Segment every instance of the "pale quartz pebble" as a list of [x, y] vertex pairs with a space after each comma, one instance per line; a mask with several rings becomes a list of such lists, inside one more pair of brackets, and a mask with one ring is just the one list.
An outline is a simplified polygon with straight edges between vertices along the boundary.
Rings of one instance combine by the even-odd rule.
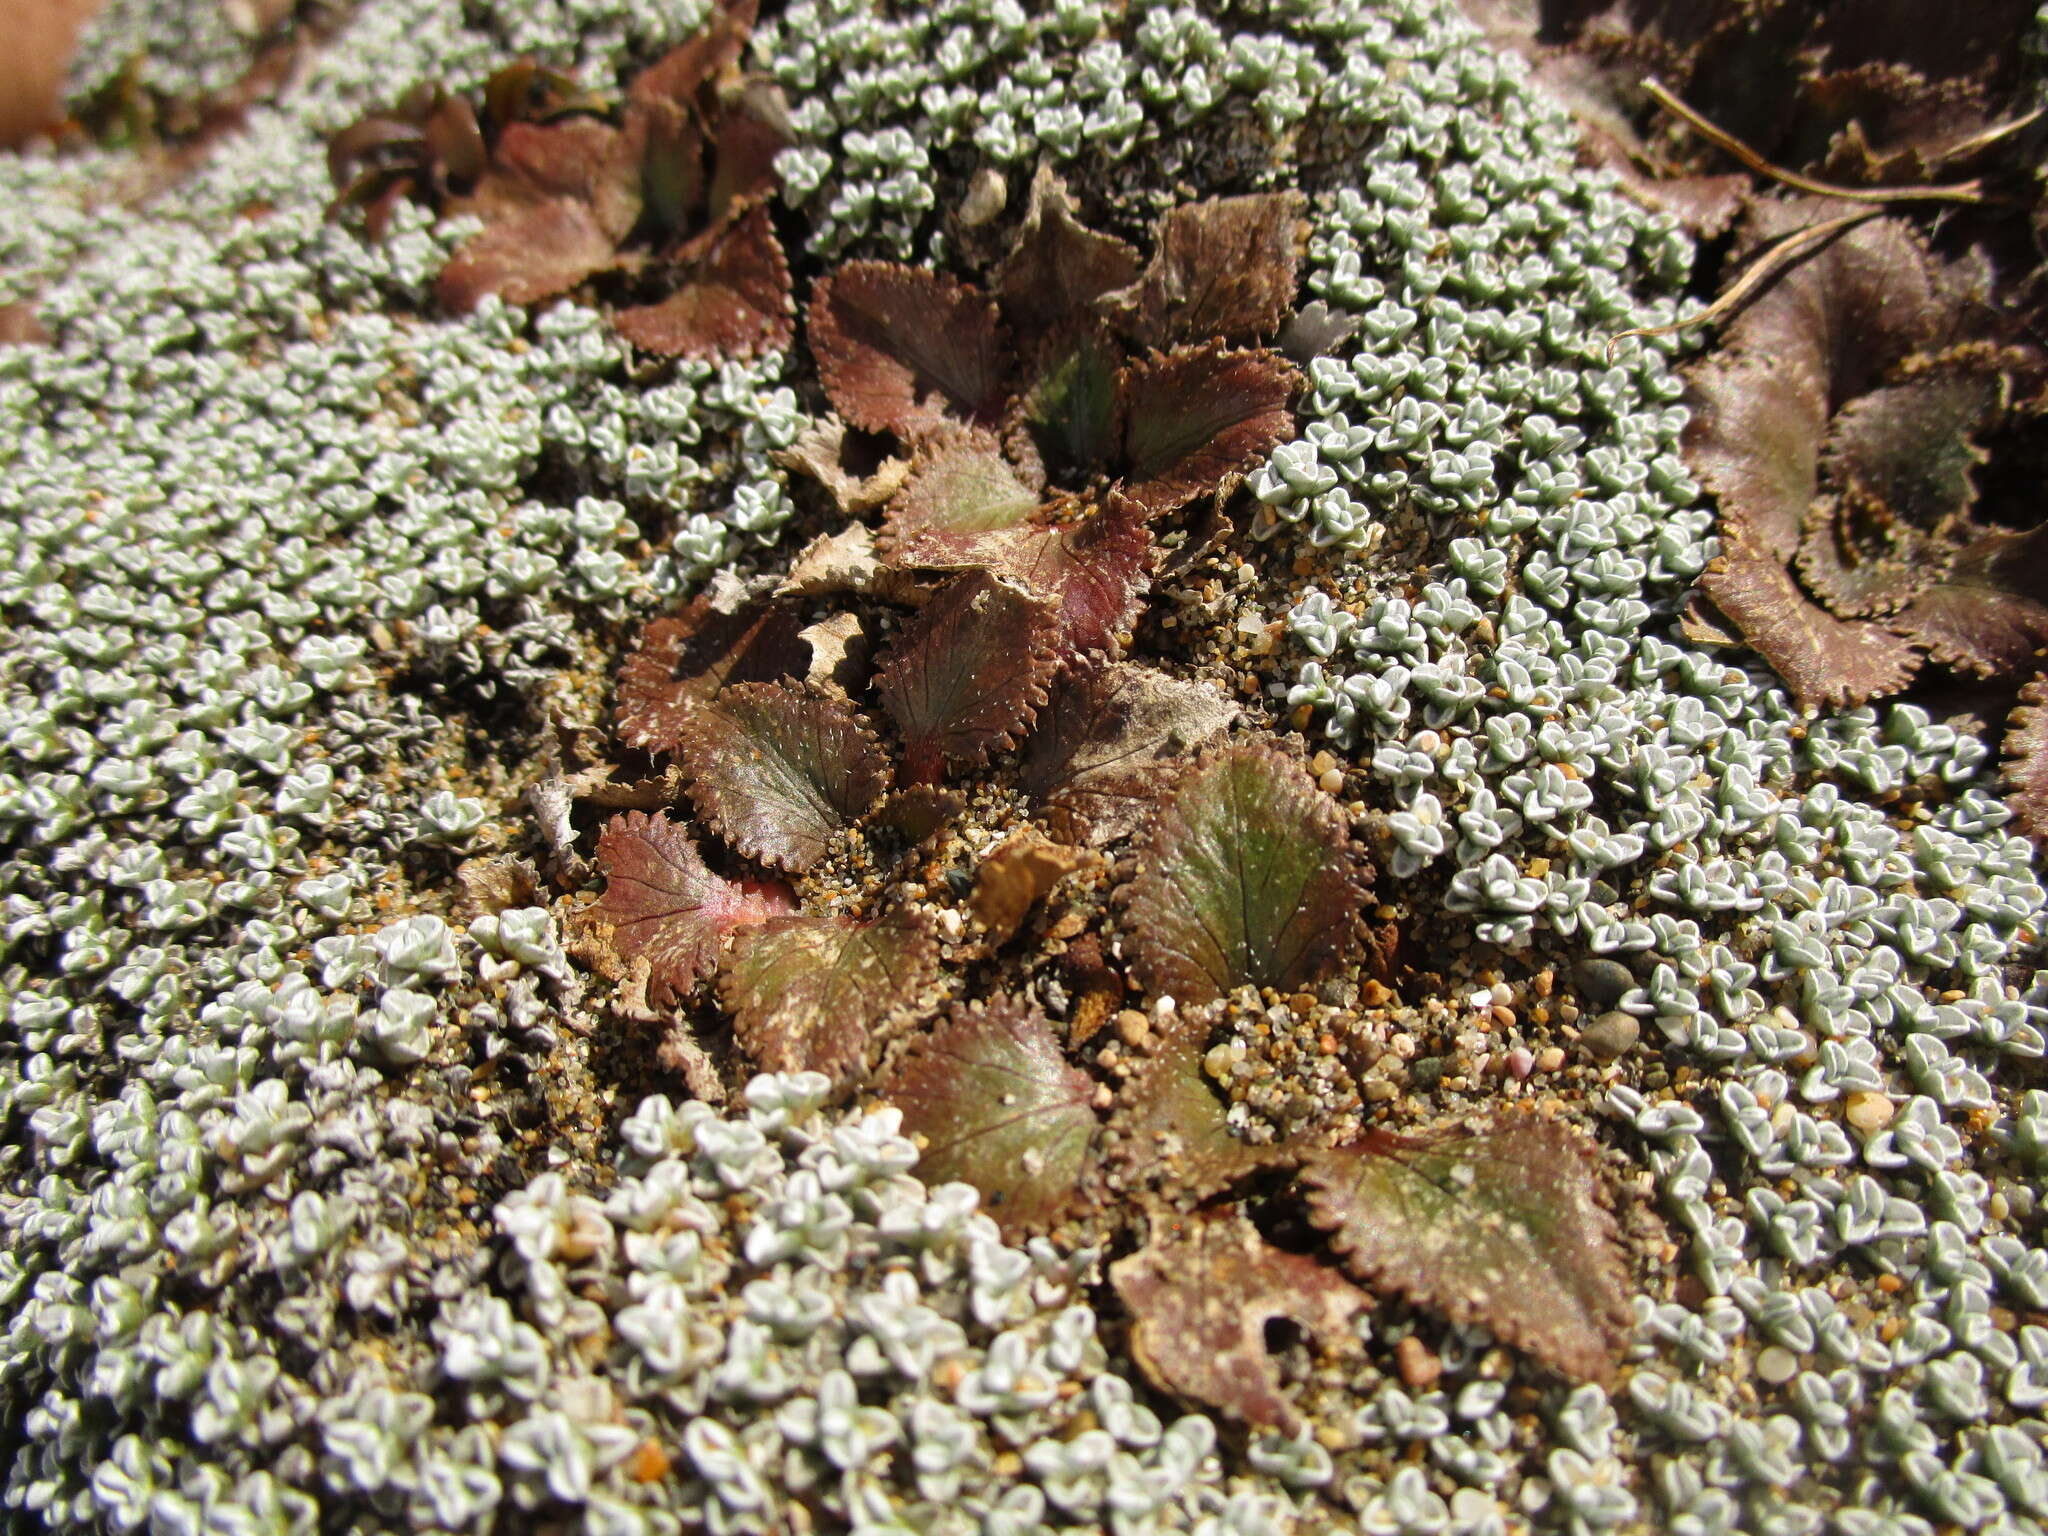
[[1799, 1370], [1798, 1358], [1789, 1350], [1777, 1345], [1771, 1345], [1759, 1352], [1756, 1360], [1755, 1373], [1759, 1379], [1770, 1385], [1781, 1385], [1791, 1379]]
[[1560, 1047], [1552, 1046], [1544, 1049], [1536, 1058], [1536, 1068], [1543, 1073], [1554, 1073], [1564, 1065], [1565, 1053]]
[[1867, 1135], [1876, 1133], [1889, 1124], [1896, 1112], [1896, 1106], [1885, 1093], [1868, 1090], [1859, 1090], [1849, 1094], [1845, 1099], [1844, 1116], [1853, 1128]]

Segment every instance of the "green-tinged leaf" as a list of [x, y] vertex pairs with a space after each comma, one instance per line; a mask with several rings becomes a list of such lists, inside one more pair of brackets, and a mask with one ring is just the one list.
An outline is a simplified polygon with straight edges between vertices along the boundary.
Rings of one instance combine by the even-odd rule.
[[638, 647], [620, 668], [615, 719], [618, 735], [627, 745], [654, 752], [673, 752], [690, 710], [711, 700], [727, 683], [770, 682], [804, 675], [811, 660], [811, 647], [802, 639], [802, 611], [793, 603], [754, 601], [724, 607], [708, 594], [693, 601], [682, 613], [651, 621], [643, 632]]
[[980, 1189], [988, 1210], [1009, 1236], [1050, 1228], [1071, 1205], [1091, 1159], [1098, 1126], [1093, 1079], [1068, 1063], [1051, 1028], [1037, 1007], [1006, 997], [981, 1007], [958, 1007], [877, 1084], [878, 1095], [903, 1110], [904, 1130], [923, 1146], [917, 1173], [928, 1184], [960, 1179]]
[[1132, 1188], [1149, 1189], [1178, 1206], [1199, 1203], [1262, 1170], [1295, 1165], [1302, 1154], [1292, 1146], [1251, 1144], [1234, 1135], [1227, 1121], [1227, 1105], [1202, 1066], [1215, 1024], [1215, 1009], [1192, 1007], [1176, 1011], [1160, 1024], [1145, 1055], [1117, 1095], [1110, 1123], [1111, 1159], [1122, 1181]]
[[907, 623], [876, 678], [880, 699], [904, 736], [906, 773], [911, 782], [930, 782], [943, 762], [978, 766], [1028, 725], [1043, 697], [1055, 663], [1056, 616], [1044, 603], [984, 572], [954, 579]]
[[889, 785], [889, 764], [874, 736], [848, 701], [808, 686], [741, 684], [727, 687], [716, 701], [695, 711], [685, 723], [676, 744], [679, 759], [690, 780], [690, 795], [700, 814], [737, 852], [758, 862], [801, 873], [823, 858], [834, 837], [873, 804]]
[[1329, 1349], [1356, 1347], [1353, 1320], [1372, 1300], [1335, 1268], [1312, 1257], [1275, 1248], [1233, 1207], [1197, 1212], [1158, 1229], [1143, 1249], [1111, 1265], [1110, 1278], [1132, 1319], [1131, 1352], [1154, 1386], [1194, 1406], [1218, 1411], [1254, 1427], [1299, 1433], [1302, 1414], [1285, 1395], [1279, 1370], [1265, 1343], [1268, 1323], [1289, 1320]]
[[1219, 737], [1239, 715], [1238, 707], [1210, 684], [1179, 680], [1148, 666], [1121, 664], [1076, 668], [1063, 675], [1051, 692], [1024, 750], [1021, 784], [1062, 839], [1100, 845], [1141, 831], [1152, 817], [1162, 779], [1174, 763]]
[[892, 500], [882, 531], [881, 546], [892, 563], [905, 567], [960, 568], [985, 563], [986, 536], [1025, 524], [1040, 505], [1039, 491], [1022, 479], [992, 434], [982, 429], [947, 429], [921, 444], [907, 479]]
[[1124, 928], [1135, 970], [1150, 992], [1174, 996], [1182, 1005], [1211, 1001], [1245, 985], [1291, 990], [1320, 980], [1357, 949], [1359, 914], [1370, 876], [1337, 803], [1316, 787], [1300, 764], [1272, 747], [1250, 744], [1217, 749], [1180, 780], [1164, 803], [1138, 875], [1126, 889]]
[[1006, 318], [1023, 334], [1038, 334], [1065, 323], [1091, 307], [1100, 296], [1131, 284], [1140, 269], [1137, 253], [1127, 242], [1087, 229], [1076, 217], [1074, 201], [1048, 164], [1041, 164], [1033, 180], [1029, 206], [1012, 248], [996, 273], [995, 288]]
[[599, 839], [595, 862], [606, 883], [602, 898], [588, 913], [609, 930], [609, 943], [621, 961], [647, 960], [649, 998], [657, 1004], [680, 998], [717, 965], [727, 934], [794, 911], [794, 898], [782, 883], [724, 879], [706, 868], [690, 836], [664, 815], [630, 812], [607, 821]]
[[1248, 341], [1273, 335], [1284, 321], [1295, 297], [1297, 260], [1307, 237], [1304, 196], [1299, 191], [1212, 199], [1172, 208], [1158, 220], [1154, 252], [1142, 275], [1127, 288], [1102, 296], [1098, 310], [1143, 345], [1161, 348], [1184, 342]]
[[1439, 1312], [1460, 1326], [1477, 1324], [1571, 1379], [1610, 1381], [1631, 1324], [1628, 1278], [1606, 1188], [1592, 1150], [1582, 1137], [1553, 1121], [1517, 1114], [1481, 1134], [1412, 1138], [1376, 1134], [1348, 1147], [1308, 1154], [1303, 1173], [1311, 1214], [1352, 1272], [1370, 1286]]
[[825, 391], [840, 414], [854, 427], [911, 436], [951, 421], [992, 423], [1002, 400], [1004, 337], [994, 306], [981, 290], [929, 271], [880, 261], [856, 261], [844, 265], [817, 283], [807, 312], [810, 340]]
[[1295, 423], [1289, 404], [1300, 382], [1300, 374], [1277, 353], [1264, 350], [1232, 351], [1214, 343], [1149, 357], [1126, 368], [1120, 387], [1125, 406], [1124, 490], [1153, 513], [1168, 512], [1254, 468], [1274, 447], [1294, 437]]
[[1076, 322], [1046, 336], [1026, 370], [1012, 413], [1013, 431], [1029, 433], [1033, 454], [1043, 462], [1056, 483], [1081, 487], [1106, 467], [1120, 448], [1122, 417], [1119, 377], [1125, 362], [1124, 351], [1098, 322]]
[[789, 916], [764, 924], [739, 939], [719, 979], [719, 1000], [734, 1017], [735, 1039], [762, 1071], [818, 1071], [844, 1085], [861, 1071], [869, 1041], [890, 1017], [919, 1010], [938, 972], [938, 945], [920, 918], [901, 911], [865, 924], [841, 917]]

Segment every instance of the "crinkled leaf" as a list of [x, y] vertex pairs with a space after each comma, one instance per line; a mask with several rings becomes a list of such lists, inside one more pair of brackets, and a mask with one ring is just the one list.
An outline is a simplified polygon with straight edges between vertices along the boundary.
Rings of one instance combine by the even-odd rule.
[[1781, 677], [1801, 711], [1891, 694], [1901, 689], [1919, 667], [1920, 655], [1908, 642], [1872, 621], [1838, 619], [1815, 604], [1801, 591], [1781, 563], [1755, 550], [1738, 535], [1729, 542], [1721, 559], [1700, 579], [1699, 590]]
[[626, 744], [651, 751], [671, 751], [692, 707], [710, 700], [728, 683], [771, 682], [805, 674], [810, 650], [801, 637], [803, 621], [799, 610], [791, 603], [754, 601], [727, 607], [708, 594], [693, 601], [682, 613], [653, 621], [644, 629], [639, 646], [620, 668], [616, 714], [617, 733]]
[[770, 684], [729, 685], [714, 702], [695, 710], [683, 726], [677, 742], [678, 757], [691, 780], [690, 795], [700, 814], [735, 851], [752, 860], [801, 874], [825, 855], [835, 835], [864, 813], [888, 787], [889, 766], [878, 743], [849, 702], [812, 688]]
[[1351, 1322], [1372, 1300], [1338, 1270], [1312, 1257], [1275, 1248], [1233, 1207], [1194, 1213], [1157, 1231], [1143, 1249], [1111, 1265], [1110, 1278], [1132, 1318], [1130, 1344], [1133, 1356], [1156, 1387], [1195, 1406], [1216, 1410], [1252, 1426], [1295, 1434], [1302, 1428], [1302, 1415], [1284, 1394], [1281, 1376], [1265, 1341], [1269, 1322], [1288, 1320], [1329, 1348], [1355, 1343]]
[[791, 446], [772, 455], [781, 463], [813, 478], [827, 490], [841, 514], [860, 515], [883, 505], [899, 490], [910, 472], [911, 458], [890, 453], [873, 435], [853, 433], [839, 417], [829, 415], [816, 420]]
[[713, 359], [750, 356], [763, 351], [788, 348], [794, 336], [790, 273], [766, 207], [757, 206], [697, 244], [678, 270], [675, 290], [659, 303], [626, 309], [613, 316], [614, 327], [634, 345], [659, 354]]
[[1816, 497], [1798, 550], [1796, 569], [1802, 585], [1830, 612], [1842, 618], [1864, 618], [1887, 614], [1902, 606], [1948, 563], [1949, 549], [1924, 530], [1899, 521], [1864, 498]]
[[1972, 475], [1984, 456], [1971, 437], [1987, 425], [1997, 400], [1998, 382], [1990, 373], [1934, 372], [1868, 392], [1845, 405], [1832, 421], [1822, 456], [1823, 474], [1849, 498], [1880, 506], [1893, 518], [1929, 530], [1964, 512], [1976, 498]]
[[1214, 343], [1144, 359], [1125, 369], [1121, 386], [1126, 412], [1123, 464], [1126, 493], [1155, 513], [1169, 511], [1253, 468], [1272, 448], [1294, 437], [1295, 423], [1289, 404], [1300, 382], [1300, 374], [1278, 354], [1267, 350], [1230, 350]]
[[1121, 635], [1136, 617], [1152, 549], [1147, 509], [1134, 500], [1110, 490], [1102, 506], [1074, 524], [1020, 529], [985, 541], [979, 553], [988, 569], [1014, 580], [1055, 608], [1057, 646], [1062, 656], [1117, 652]]
[[1033, 180], [1029, 206], [1012, 248], [995, 275], [995, 290], [1007, 319], [1022, 334], [1037, 334], [1066, 322], [1108, 292], [1129, 286], [1139, 274], [1137, 251], [1121, 239], [1090, 230], [1078, 221], [1074, 201], [1049, 164], [1041, 164]]
[[1827, 424], [1827, 381], [1814, 356], [1723, 353], [1708, 360], [1693, 376], [1689, 398], [1692, 414], [1684, 436], [1687, 460], [1718, 501], [1724, 528], [1742, 527], [1751, 544], [1781, 562], [1793, 557], [1817, 486], [1820, 448]]
[[912, 567], [959, 568], [987, 563], [987, 535], [1016, 527], [1028, 521], [1041, 504], [1038, 491], [1023, 481], [991, 433], [977, 429], [943, 431], [920, 447], [906, 482], [894, 498], [883, 529], [882, 543], [893, 564]]
[[2004, 774], [2009, 787], [2004, 801], [2016, 816], [2019, 827], [2038, 844], [2048, 846], [2048, 676], [2038, 675], [2021, 688], [2017, 704], [2010, 716], [2004, 743]]
[[1164, 804], [1138, 875], [1127, 889], [1124, 929], [1136, 972], [1149, 990], [1188, 1003], [1210, 1002], [1244, 985], [1291, 990], [1320, 980], [1356, 949], [1359, 911], [1370, 877], [1338, 804], [1314, 785], [1300, 764], [1270, 746], [1246, 744], [1215, 750], [1179, 781]]
[[1069, 1206], [1090, 1161], [1099, 1122], [1093, 1106], [1096, 1085], [1088, 1075], [1068, 1063], [1050, 1026], [1036, 1006], [1000, 997], [984, 1007], [959, 1007], [877, 1084], [877, 1093], [903, 1111], [904, 1131], [921, 1142], [918, 1176], [929, 1185], [959, 1179], [979, 1189], [989, 1212], [1010, 1236], [1051, 1227]]
[[1927, 648], [1936, 660], [1986, 676], [2023, 676], [2037, 668], [2048, 638], [2048, 525], [2025, 532], [1996, 531], [1983, 534], [1956, 556], [1946, 574], [1918, 594], [1909, 605], [1889, 621], [1896, 629]]
[[905, 739], [907, 776], [914, 782], [929, 781], [942, 761], [978, 767], [1029, 723], [1042, 699], [1055, 662], [1053, 643], [1058, 618], [1043, 602], [985, 573], [973, 573], [951, 582], [906, 625], [877, 677], [878, 694]]
[[1247, 341], [1275, 334], [1283, 323], [1295, 297], [1297, 261], [1306, 238], [1305, 199], [1298, 191], [1214, 199], [1176, 207], [1163, 214], [1155, 231], [1155, 251], [1141, 276], [1127, 288], [1103, 296], [1098, 310], [1143, 345], [1162, 349], [1180, 342]]
[[1238, 716], [1238, 707], [1208, 683], [1181, 681], [1150, 667], [1119, 663], [1078, 669], [1066, 673], [1052, 690], [1025, 748], [1020, 784], [1046, 814], [1055, 834], [1068, 841], [1100, 844], [1133, 834], [1150, 821], [1164, 768], [1220, 736]]
[[794, 897], [780, 882], [728, 881], [706, 868], [690, 836], [664, 815], [630, 812], [610, 819], [600, 834], [595, 861], [607, 884], [602, 897], [589, 913], [610, 928], [612, 948], [626, 961], [644, 957], [649, 964], [649, 997], [657, 1005], [680, 997], [715, 968], [727, 934], [794, 911]]
[[1439, 1312], [1460, 1326], [1479, 1325], [1571, 1379], [1609, 1382], [1632, 1321], [1628, 1279], [1600, 1168], [1584, 1138], [1555, 1122], [1518, 1114], [1482, 1133], [1411, 1139], [1376, 1133], [1346, 1148], [1309, 1153], [1303, 1171], [1312, 1221], [1327, 1231], [1349, 1269], [1370, 1286]]
[[1207, 1075], [1203, 1065], [1215, 1019], [1215, 1009], [1190, 1007], [1177, 1010], [1158, 1025], [1146, 1054], [1118, 1094], [1110, 1123], [1112, 1159], [1126, 1183], [1155, 1190], [1174, 1204], [1187, 1205], [1205, 1200], [1261, 1170], [1295, 1165], [1301, 1153], [1291, 1146], [1255, 1145], [1236, 1137], [1227, 1121], [1227, 1105]]
[[1076, 848], [1053, 842], [1029, 827], [1009, 836], [980, 862], [967, 904], [972, 915], [983, 927], [990, 948], [999, 948], [1014, 935], [1026, 914], [1064, 877], [1080, 867], [1086, 857]]
[[927, 784], [911, 786], [893, 791], [871, 818], [870, 825], [876, 830], [893, 836], [908, 847], [923, 843], [966, 807], [966, 798], [960, 791]]
[[766, 923], [738, 940], [719, 978], [720, 1001], [734, 1017], [735, 1038], [750, 1059], [764, 1071], [819, 1071], [841, 1084], [851, 1080], [862, 1068], [868, 1043], [890, 1016], [919, 1009], [938, 972], [938, 945], [915, 914], [899, 912], [866, 924], [835, 916], [790, 916]]
[[817, 283], [806, 315], [823, 387], [841, 416], [858, 428], [912, 435], [951, 420], [991, 422], [1002, 400], [1004, 338], [994, 305], [978, 289], [932, 272], [877, 260], [849, 262]]

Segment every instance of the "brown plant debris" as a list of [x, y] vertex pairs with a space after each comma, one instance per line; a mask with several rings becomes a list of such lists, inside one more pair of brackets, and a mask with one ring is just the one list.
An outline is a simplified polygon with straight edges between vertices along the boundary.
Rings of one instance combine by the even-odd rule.
[[1371, 1298], [1333, 1267], [1313, 1257], [1274, 1248], [1234, 1207], [1199, 1211], [1159, 1227], [1144, 1248], [1110, 1266], [1111, 1281], [1132, 1318], [1131, 1350], [1153, 1385], [1195, 1406], [1215, 1409], [1251, 1426], [1299, 1434], [1303, 1417], [1284, 1394], [1281, 1374], [1266, 1346], [1266, 1325], [1277, 1320], [1290, 1321], [1330, 1350], [1357, 1348], [1352, 1319], [1371, 1306]]

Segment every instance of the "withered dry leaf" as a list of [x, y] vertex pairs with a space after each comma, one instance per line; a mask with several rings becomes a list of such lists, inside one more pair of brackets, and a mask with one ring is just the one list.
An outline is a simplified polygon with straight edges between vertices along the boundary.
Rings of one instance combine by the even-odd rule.
[[1027, 726], [1041, 703], [1056, 660], [1054, 646], [1057, 618], [1045, 604], [984, 571], [957, 577], [912, 618], [894, 644], [876, 679], [877, 692], [905, 738], [905, 773], [910, 782], [930, 782], [943, 762], [979, 766]]
[[1090, 309], [1103, 294], [1129, 286], [1141, 270], [1137, 251], [1120, 239], [1088, 229], [1078, 220], [1075, 202], [1049, 163], [1041, 163], [1032, 182], [1029, 207], [1011, 249], [995, 273], [994, 288], [1008, 320], [1023, 334], [1040, 334]]
[[1575, 1381], [1610, 1382], [1632, 1323], [1628, 1279], [1607, 1189], [1592, 1149], [1579, 1135], [1554, 1121], [1519, 1113], [1482, 1133], [1413, 1138], [1374, 1133], [1348, 1147], [1307, 1154], [1303, 1173], [1312, 1219], [1327, 1232], [1349, 1269], [1370, 1286], [1440, 1312], [1460, 1326], [1478, 1325]]
[[675, 749], [689, 780], [689, 795], [706, 822], [737, 852], [757, 862], [801, 874], [828, 852], [835, 837], [875, 803], [888, 786], [891, 769], [877, 739], [848, 700], [805, 686], [738, 684], [727, 686], [714, 702], [695, 708], [678, 733]]
[[847, 263], [817, 283], [807, 312], [810, 340], [824, 389], [841, 416], [855, 427], [910, 437], [948, 421], [991, 423], [1002, 400], [1004, 337], [994, 304], [977, 288], [929, 271], [878, 260]]
[[844, 1086], [862, 1070], [869, 1041], [891, 1016], [917, 1009], [938, 975], [938, 944], [919, 917], [905, 910], [864, 924], [839, 916], [790, 916], [767, 922], [737, 940], [718, 982], [720, 1002], [734, 1017], [735, 1038], [751, 1060], [765, 1071], [819, 1071]]
[[1176, 679], [1156, 669], [1134, 664], [1097, 665], [1069, 671], [1056, 683], [1025, 747], [1020, 781], [1062, 841], [1100, 845], [1134, 834], [1150, 820], [1165, 767], [1218, 738], [1238, 718], [1239, 708], [1210, 684]]
[[850, 432], [844, 421], [830, 414], [815, 420], [789, 448], [773, 453], [775, 460], [810, 477], [824, 487], [841, 513], [858, 517], [887, 503], [910, 473], [911, 458], [872, 447], [874, 438]]
[[467, 859], [455, 869], [460, 892], [455, 915], [463, 921], [486, 915], [495, 915], [509, 908], [533, 906], [540, 903], [542, 890], [539, 872], [530, 860], [512, 856]]
[[1132, 1319], [1131, 1352], [1154, 1386], [1191, 1404], [1219, 1411], [1250, 1426], [1296, 1434], [1302, 1429], [1302, 1415], [1285, 1394], [1280, 1372], [1266, 1345], [1266, 1326], [1281, 1319], [1295, 1324], [1329, 1350], [1356, 1348], [1353, 1320], [1372, 1300], [1339, 1271], [1309, 1255], [1286, 1252], [1269, 1244], [1235, 1207], [1195, 1212], [1157, 1230], [1143, 1249], [1111, 1265], [1110, 1278]]
[[1134, 970], [1150, 992], [1186, 1003], [1210, 1002], [1246, 985], [1291, 990], [1318, 981], [1358, 947], [1358, 916], [1371, 876], [1340, 807], [1314, 784], [1300, 764], [1271, 745], [1244, 744], [1211, 751], [1167, 793], [1138, 874], [1124, 890], [1123, 927]]
[[980, 863], [968, 901], [969, 912], [984, 930], [990, 948], [1000, 948], [1013, 937], [1026, 914], [1064, 877], [1082, 866], [1086, 858], [1080, 850], [1054, 842], [1027, 827], [1002, 841]]
[[1155, 513], [1168, 512], [1250, 470], [1296, 430], [1290, 403], [1301, 382], [1299, 373], [1277, 353], [1263, 350], [1229, 350], [1218, 342], [1143, 359], [1127, 367], [1119, 384], [1126, 411], [1123, 463], [1125, 492]]
[[1126, 1188], [1151, 1192], [1173, 1205], [1188, 1206], [1207, 1200], [1258, 1172], [1298, 1165], [1302, 1151], [1290, 1145], [1256, 1145], [1240, 1139], [1228, 1126], [1227, 1105], [1206, 1074], [1203, 1063], [1215, 1025], [1215, 1008], [1193, 1006], [1176, 1010], [1158, 1024], [1144, 1056], [1118, 1094], [1110, 1122], [1109, 1158]]
[[649, 964], [649, 997], [657, 1007], [680, 998], [716, 967], [728, 934], [794, 912], [794, 897], [781, 882], [724, 879], [707, 868], [688, 834], [664, 815], [629, 812], [610, 819], [600, 833], [595, 863], [607, 883], [600, 901], [585, 912], [609, 929], [609, 944], [626, 963], [643, 956]]
[[801, 637], [803, 618], [795, 604], [754, 599], [729, 607], [714, 594], [705, 594], [677, 614], [652, 621], [642, 633], [638, 647], [620, 668], [615, 715], [617, 734], [627, 745], [655, 752], [672, 751], [692, 708], [711, 701], [726, 684], [778, 681], [802, 676], [808, 669], [810, 650]]
[[1038, 1008], [1005, 996], [980, 1007], [957, 1006], [928, 1038], [914, 1045], [875, 1086], [879, 1096], [903, 1110], [903, 1130], [921, 1144], [918, 1176], [929, 1185], [959, 1179], [980, 1189], [988, 1211], [1011, 1238], [1049, 1228], [1071, 1207], [1093, 1153], [1098, 1127], [1093, 1079], [1067, 1061], [1051, 1028]]
[[869, 674], [868, 659], [869, 639], [859, 613], [843, 610], [803, 629], [800, 636], [811, 649], [811, 661], [804, 680], [812, 685], [849, 696], [863, 686]]
[[1216, 338], [1239, 343], [1273, 335], [1285, 320], [1297, 287], [1297, 263], [1307, 237], [1304, 195], [1290, 192], [1213, 199], [1169, 209], [1158, 222], [1152, 258], [1134, 284], [1100, 298], [1097, 310], [1144, 346], [1159, 348]]

